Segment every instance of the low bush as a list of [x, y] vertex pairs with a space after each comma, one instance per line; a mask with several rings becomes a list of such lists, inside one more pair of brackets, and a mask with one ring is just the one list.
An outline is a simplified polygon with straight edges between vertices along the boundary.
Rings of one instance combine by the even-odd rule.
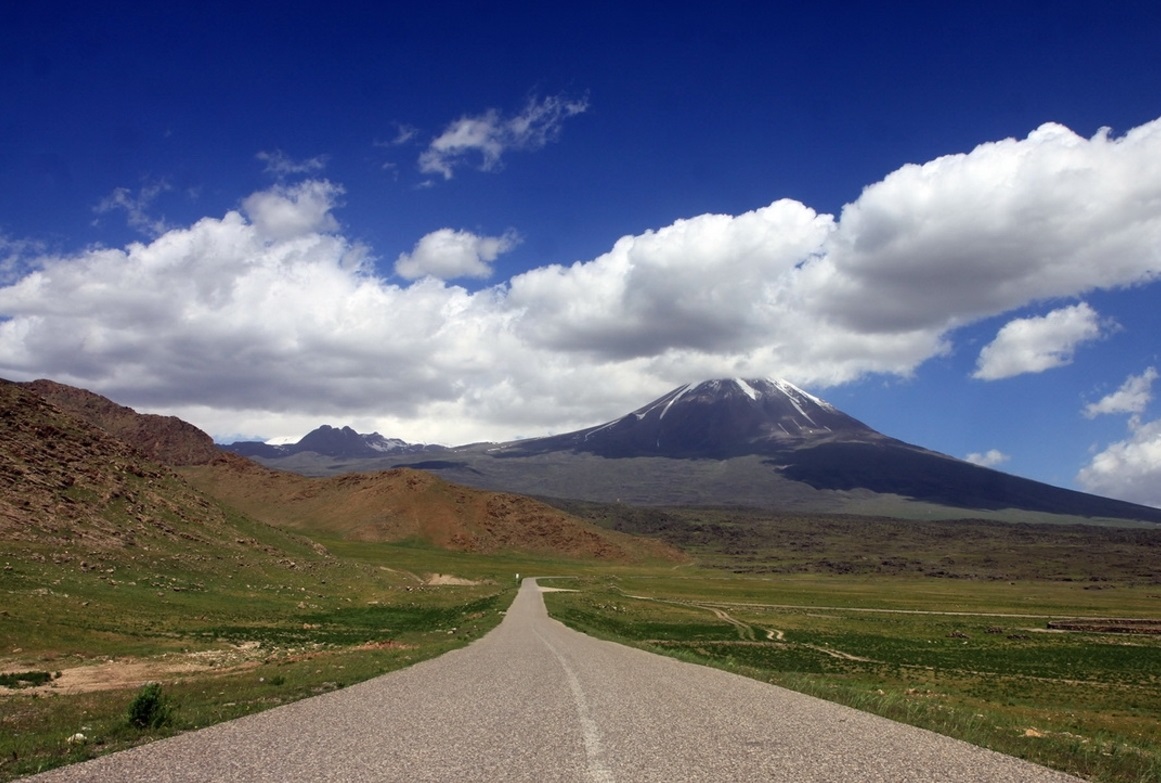
[[154, 682], [146, 684], [140, 689], [131, 703], [128, 710], [128, 722], [137, 729], [159, 728], [167, 724], [171, 717], [171, 708], [163, 694], [159, 683]]
[[43, 671], [28, 671], [5, 674], [0, 674], [0, 687], [4, 687], [12, 689], [27, 687], [32, 687], [44, 685], [54, 678], [49, 672]]

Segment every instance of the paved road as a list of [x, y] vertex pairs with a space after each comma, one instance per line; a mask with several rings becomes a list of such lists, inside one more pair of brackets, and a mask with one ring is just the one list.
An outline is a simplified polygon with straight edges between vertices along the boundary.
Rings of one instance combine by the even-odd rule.
[[32, 778], [39, 783], [66, 781], [177, 783], [236, 781], [457, 781], [635, 783], [642, 781], [780, 781], [804, 783], [837, 781], [1059, 783], [1076, 779], [933, 734], [720, 671], [692, 665], [586, 637], [548, 618], [537, 583], [527, 579], [500, 627], [466, 648], [353, 687]]

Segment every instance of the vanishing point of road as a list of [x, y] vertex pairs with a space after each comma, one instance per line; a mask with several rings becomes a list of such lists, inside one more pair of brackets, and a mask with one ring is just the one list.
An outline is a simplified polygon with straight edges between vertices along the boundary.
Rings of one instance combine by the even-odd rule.
[[35, 782], [146, 783], [330, 781], [352, 783], [396, 781], [637, 783], [647, 781], [725, 781], [935, 783], [1064, 783], [1078, 779], [945, 737], [735, 675], [666, 658], [582, 635], [547, 617], [538, 583], [528, 578], [499, 627], [467, 647], [351, 687], [31, 778]]

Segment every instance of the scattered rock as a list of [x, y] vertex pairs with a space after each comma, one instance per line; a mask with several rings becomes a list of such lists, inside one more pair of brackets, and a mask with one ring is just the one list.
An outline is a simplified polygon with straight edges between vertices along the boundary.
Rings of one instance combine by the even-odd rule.
[[472, 586], [480, 584], [480, 582], [447, 574], [432, 573], [425, 581], [425, 584], [433, 586], [443, 585], [452, 586]]

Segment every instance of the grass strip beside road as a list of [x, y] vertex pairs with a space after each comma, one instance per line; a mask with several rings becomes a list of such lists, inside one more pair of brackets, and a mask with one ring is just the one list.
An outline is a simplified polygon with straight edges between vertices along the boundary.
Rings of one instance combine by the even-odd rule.
[[[245, 560], [179, 554], [161, 565], [125, 557], [93, 567], [93, 560], [60, 564], [64, 554], [46, 550], [43, 557], [29, 548], [0, 554], [7, 567], [0, 574], [0, 673], [9, 674], [0, 685], [0, 782], [61, 766], [347, 686], [463, 646], [497, 625], [515, 594], [514, 570], [530, 564], [516, 556], [484, 559], [423, 548], [327, 542], [343, 554], [317, 552], [306, 542], [290, 562], [258, 554]], [[159, 681], [172, 716], [165, 726], [140, 730], [128, 726], [127, 709], [144, 680]], [[459, 584], [431, 579], [434, 574], [463, 576]]]

